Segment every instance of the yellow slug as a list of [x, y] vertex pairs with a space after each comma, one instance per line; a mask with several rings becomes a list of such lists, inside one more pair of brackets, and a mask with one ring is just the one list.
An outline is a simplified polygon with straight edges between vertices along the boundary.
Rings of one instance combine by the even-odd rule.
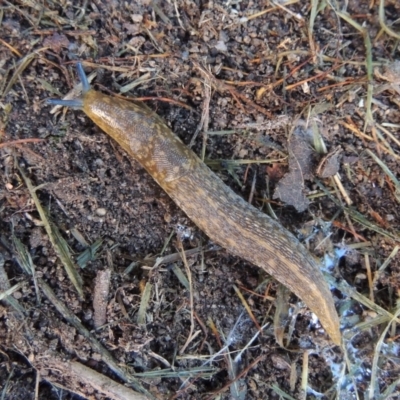
[[242, 199], [229, 188], [189, 149], [174, 134], [162, 119], [145, 105], [107, 96], [90, 88], [81, 64], [79, 62], [78, 71], [83, 87], [82, 97], [74, 100], [49, 100], [50, 104], [67, 106], [83, 110], [88, 117], [119, 144], [127, 154], [137, 160], [195, 224], [213, 240], [232, 254], [240, 257], [263, 269], [295, 293], [317, 316], [334, 343], [340, 345], [341, 337], [338, 318], [331, 293], [317, 264], [309, 253], [295, 237], [275, 221]]

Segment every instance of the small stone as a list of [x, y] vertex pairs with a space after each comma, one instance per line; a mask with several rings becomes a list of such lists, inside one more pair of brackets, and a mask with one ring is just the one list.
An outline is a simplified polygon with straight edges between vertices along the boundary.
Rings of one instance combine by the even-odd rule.
[[143, 16], [140, 14], [134, 14], [130, 16], [132, 17], [131, 18], [133, 22], [138, 23], [142, 22], [143, 20]]
[[106, 215], [107, 211], [105, 208], [99, 208], [96, 210], [96, 214], [101, 217], [104, 217]]
[[215, 48], [219, 51], [224, 52], [228, 50], [227, 46], [226, 45], [223, 41], [218, 41], [216, 45], [215, 44]]

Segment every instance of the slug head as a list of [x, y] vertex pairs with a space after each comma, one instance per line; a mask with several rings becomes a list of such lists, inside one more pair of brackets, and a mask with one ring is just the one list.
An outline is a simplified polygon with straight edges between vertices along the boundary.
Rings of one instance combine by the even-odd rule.
[[48, 104], [65, 106], [81, 110], [99, 127], [111, 137], [132, 157], [139, 161], [142, 165], [165, 190], [165, 184], [187, 174], [192, 165], [198, 162], [197, 158], [166, 125], [165, 121], [144, 104], [140, 102], [130, 101], [124, 98], [112, 97], [91, 89], [81, 63], [77, 63], [77, 68], [82, 84], [82, 96], [76, 99], [66, 100], [53, 99], [48, 100]]
[[83, 97], [75, 99], [68, 100], [58, 99], [48, 99], [47, 104], [63, 106], [83, 110], [84, 99], [83, 98], [87, 92], [89, 92], [91, 88], [86, 75], [80, 62], [77, 62], [77, 68], [78, 74], [81, 81], [82, 89], [82, 93]]

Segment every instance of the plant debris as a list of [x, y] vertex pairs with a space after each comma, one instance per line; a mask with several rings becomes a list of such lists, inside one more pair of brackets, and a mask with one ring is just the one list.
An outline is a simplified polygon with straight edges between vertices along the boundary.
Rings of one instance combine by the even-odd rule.
[[308, 132], [301, 126], [297, 125], [288, 141], [288, 151], [289, 157], [288, 159], [289, 171], [279, 182], [275, 190], [273, 198], [275, 199], [279, 198], [286, 204], [294, 206], [297, 211], [301, 212], [307, 209], [310, 203], [305, 194], [305, 180], [310, 180], [313, 176], [313, 150], [311, 147]]

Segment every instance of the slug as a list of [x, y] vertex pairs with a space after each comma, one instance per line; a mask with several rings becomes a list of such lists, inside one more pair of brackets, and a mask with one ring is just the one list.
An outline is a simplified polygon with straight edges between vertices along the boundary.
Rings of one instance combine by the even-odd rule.
[[138, 161], [172, 199], [209, 238], [226, 249], [232, 255], [238, 256], [263, 269], [296, 294], [317, 316], [334, 343], [340, 345], [341, 339], [338, 317], [330, 290], [316, 262], [310, 254], [296, 238], [274, 220], [259, 211], [236, 194], [229, 188], [173, 133], [162, 119], [145, 105], [111, 97], [91, 89], [81, 64], [77, 63], [77, 67], [83, 90], [82, 97], [72, 100], [48, 100], [49, 104], [66, 106], [81, 110], [97, 125], [120, 145], [128, 155]]

